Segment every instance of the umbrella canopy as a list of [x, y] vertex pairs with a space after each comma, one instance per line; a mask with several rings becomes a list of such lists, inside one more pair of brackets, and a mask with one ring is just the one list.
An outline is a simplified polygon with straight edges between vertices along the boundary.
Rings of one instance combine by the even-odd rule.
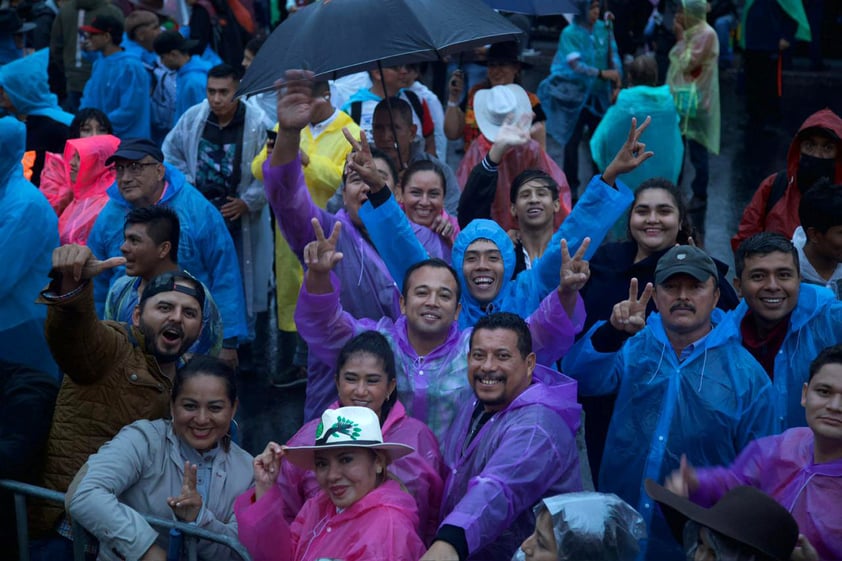
[[484, 0], [487, 5], [494, 9], [502, 11], [516, 13], [539, 16], [556, 15], [571, 13], [577, 13], [579, 10], [576, 5], [572, 0]]
[[436, 60], [445, 55], [496, 42], [516, 40], [523, 32], [480, 0], [319, 0], [295, 13], [274, 30], [260, 50], [242, 80], [238, 95], [247, 95], [269, 90], [286, 70], [300, 68], [312, 71], [317, 78], [331, 79], [375, 67], [378, 63], [387, 66]]

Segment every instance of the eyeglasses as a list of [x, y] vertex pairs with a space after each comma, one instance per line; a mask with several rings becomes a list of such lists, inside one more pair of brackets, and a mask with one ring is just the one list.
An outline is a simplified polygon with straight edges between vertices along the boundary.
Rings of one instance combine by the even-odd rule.
[[142, 170], [146, 167], [151, 166], [157, 166], [161, 164], [154, 162], [143, 163], [137, 162], [132, 162], [126, 165], [120, 164], [115, 164], [114, 167], [117, 176], [121, 176], [128, 171], [132, 175], [136, 175], [140, 174]]

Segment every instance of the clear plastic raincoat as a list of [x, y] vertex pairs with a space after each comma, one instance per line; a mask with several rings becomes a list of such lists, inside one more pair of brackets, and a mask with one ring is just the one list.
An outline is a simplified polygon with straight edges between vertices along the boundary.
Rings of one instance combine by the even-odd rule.
[[684, 8], [684, 18], [685, 28], [683, 37], [669, 52], [670, 63], [666, 80], [672, 90], [681, 120], [681, 130], [683, 135], [704, 145], [711, 153], [718, 154], [720, 147], [720, 133], [721, 123], [718, 68], [719, 45], [716, 31], [706, 23], [707, 5], [706, 0], [682, 0]]

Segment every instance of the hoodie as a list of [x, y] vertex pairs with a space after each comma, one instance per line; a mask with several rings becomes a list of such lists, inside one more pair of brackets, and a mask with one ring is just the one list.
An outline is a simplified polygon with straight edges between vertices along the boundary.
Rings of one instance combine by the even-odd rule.
[[[829, 109], [823, 109], [809, 116], [800, 127], [787, 152], [787, 165], [785, 170], [771, 175], [764, 179], [745, 209], [736, 234], [730, 242], [735, 252], [741, 242], [755, 234], [765, 231], [777, 232], [791, 239], [795, 230], [800, 224], [798, 213], [803, 188], [798, 185], [799, 165], [801, 157], [801, 143], [808, 129], [820, 129], [831, 135], [836, 137], [837, 151], [833, 175], [830, 179], [835, 184], [842, 184], [842, 119]], [[785, 174], [786, 190], [767, 212], [767, 208], [778, 173]]]
[[57, 98], [49, 89], [47, 69], [49, 56], [48, 49], [43, 49], [30, 56], [16, 60], [0, 67], [0, 84], [11, 102], [17, 115], [26, 116], [26, 150], [34, 150], [36, 155], [32, 176], [33, 182], [37, 187], [40, 183], [41, 170], [44, 166], [45, 152], [61, 152], [69, 134], [69, 126], [74, 116], [59, 109]]
[[133, 55], [124, 51], [119, 51], [109, 56], [100, 58], [95, 62], [91, 76], [85, 86], [80, 104], [81, 108], [90, 107], [96, 108], [106, 113], [112, 124], [114, 135], [123, 138], [150, 138], [150, 81], [149, 74], [140, 60]]
[[543, 497], [582, 490], [579, 461], [574, 435], [578, 429], [581, 409], [576, 400], [576, 382], [561, 374], [538, 365], [533, 373], [533, 383], [503, 409], [493, 414], [470, 442], [466, 440], [478, 402], [475, 398], [464, 404], [442, 444], [442, 452], [450, 474], [446, 483], [442, 507], [443, 525], [462, 529], [471, 559], [479, 561], [509, 561], [522, 541], [534, 530], [535, 518], [532, 508]]
[[178, 70], [176, 80], [176, 103], [173, 123], [177, 123], [182, 115], [191, 107], [205, 100], [207, 96], [207, 75], [211, 67], [209, 63], [197, 56], [192, 56], [189, 61]]
[[0, 118], [0, 143], [4, 148], [0, 160], [0, 239], [7, 241], [2, 247], [4, 265], [0, 270], [0, 360], [22, 364], [54, 376], [57, 370], [44, 335], [45, 308], [34, 303], [41, 289], [49, 281], [48, 274], [52, 265], [52, 251], [58, 244], [57, 219], [45, 197], [24, 178], [21, 163], [24, 151], [25, 125], [12, 117]]
[[64, 154], [64, 161], [69, 169], [75, 154], [80, 154], [76, 181], [72, 183], [72, 202], [64, 209], [59, 219], [59, 236], [62, 244], [86, 244], [88, 235], [98, 215], [108, 201], [107, 189], [114, 183], [116, 176], [112, 166], [106, 166], [105, 162], [117, 149], [121, 139], [111, 135], [100, 135], [87, 138], [71, 139], [67, 143]]

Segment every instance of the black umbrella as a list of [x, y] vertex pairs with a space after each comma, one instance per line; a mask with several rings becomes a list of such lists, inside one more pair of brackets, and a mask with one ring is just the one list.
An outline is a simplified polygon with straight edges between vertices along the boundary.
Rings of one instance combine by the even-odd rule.
[[578, 13], [579, 9], [572, 0], [484, 0], [491, 8], [503, 11], [537, 16], [556, 15], [571, 13]]
[[238, 95], [248, 95], [270, 90], [286, 70], [300, 68], [313, 71], [317, 78], [331, 79], [381, 65], [388, 66], [437, 60], [442, 56], [496, 42], [516, 40], [523, 32], [480, 0], [319, 0], [296, 12], [275, 29], [261, 48], [242, 80]]

